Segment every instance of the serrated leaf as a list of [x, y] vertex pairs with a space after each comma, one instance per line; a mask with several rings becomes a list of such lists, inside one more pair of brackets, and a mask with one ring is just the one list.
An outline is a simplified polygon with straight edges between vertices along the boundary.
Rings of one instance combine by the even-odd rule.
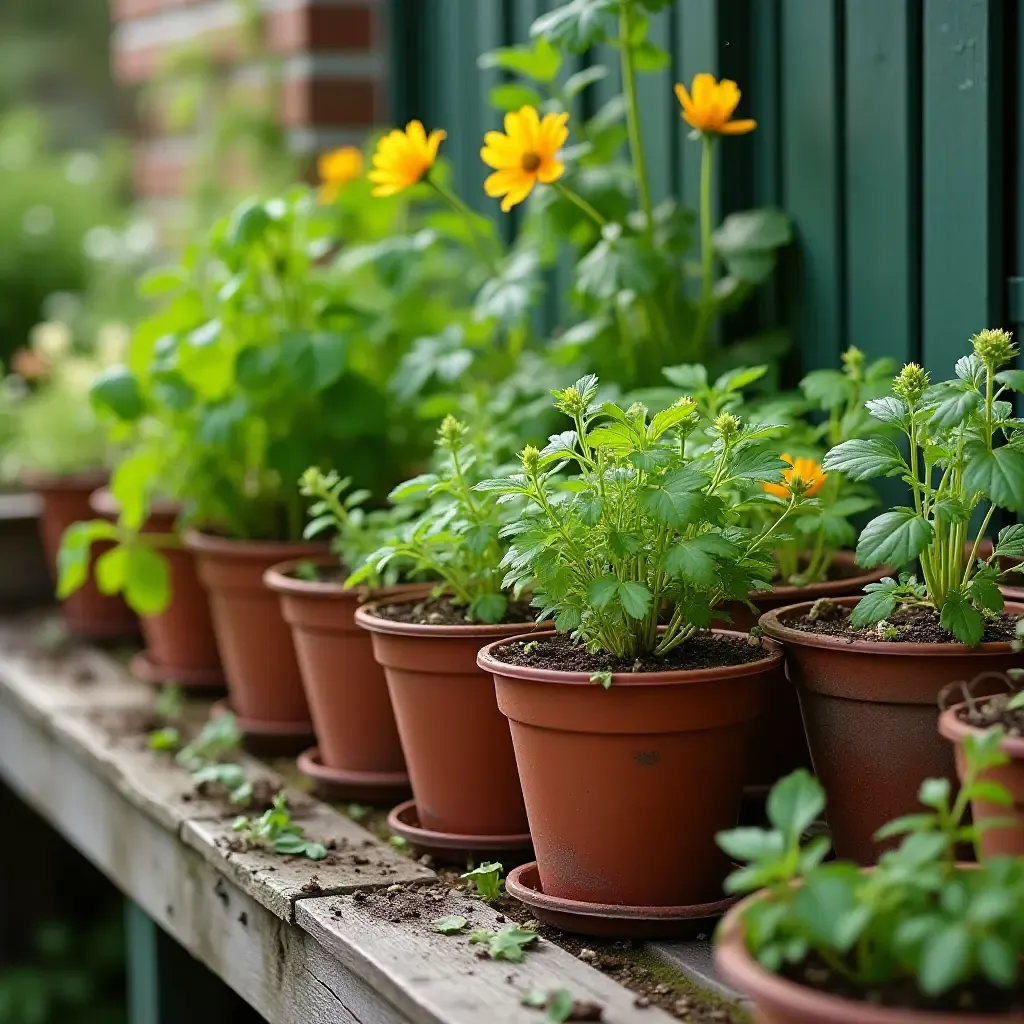
[[964, 486], [968, 492], [981, 492], [995, 504], [1010, 511], [1024, 511], [1024, 452], [1010, 446], [1005, 446], [992, 450], [982, 443], [969, 443], [965, 449]]
[[652, 595], [646, 586], [640, 582], [626, 581], [618, 584], [618, 595], [620, 604], [627, 615], [634, 619], [643, 619], [651, 605]]
[[1003, 529], [999, 532], [994, 552], [995, 556], [1024, 556], [1024, 524], [1014, 524]]
[[786, 838], [790, 844], [797, 842], [803, 832], [817, 817], [825, 807], [825, 793], [820, 784], [804, 769], [799, 769], [775, 784], [768, 798], [767, 813], [770, 821]]
[[984, 631], [984, 621], [980, 613], [962, 595], [954, 593], [948, 596], [943, 605], [940, 615], [940, 624], [943, 629], [957, 637], [961, 642], [970, 647], [976, 646], [981, 641]]
[[918, 981], [922, 990], [928, 995], [936, 996], [950, 989], [962, 979], [966, 971], [970, 950], [970, 935], [962, 924], [949, 924], [932, 934], [925, 942], [918, 973]]
[[883, 592], [866, 593], [858, 602], [850, 616], [850, 625], [855, 629], [860, 629], [868, 627], [888, 618], [897, 607], [897, 600], [891, 593]]
[[866, 569], [885, 564], [902, 568], [918, 557], [931, 541], [934, 533], [932, 524], [920, 516], [912, 509], [899, 508], [877, 517], [867, 524], [858, 541], [856, 552], [857, 563]]
[[683, 540], [670, 548], [664, 556], [662, 565], [666, 573], [673, 577], [682, 578], [698, 586], [714, 586], [718, 579], [718, 564], [715, 558], [695, 540]]
[[868, 480], [876, 477], [897, 475], [909, 471], [897, 446], [887, 438], [856, 438], [844, 442], [833, 448], [826, 454], [822, 462], [822, 468], [827, 472], [839, 471], [854, 481]]
[[435, 931], [448, 935], [461, 933], [466, 927], [469, 921], [464, 917], [455, 915], [450, 915], [432, 920], [432, 926]]

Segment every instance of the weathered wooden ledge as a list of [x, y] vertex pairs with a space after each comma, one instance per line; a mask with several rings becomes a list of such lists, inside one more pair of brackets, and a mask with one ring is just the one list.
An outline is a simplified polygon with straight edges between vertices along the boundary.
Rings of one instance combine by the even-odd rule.
[[[39, 620], [0, 621], [0, 778], [92, 862], [170, 936], [272, 1022], [332, 1024], [543, 1024], [543, 1014], [520, 1004], [524, 991], [566, 989], [577, 999], [600, 1004], [607, 1024], [669, 1024], [674, 1018], [656, 1007], [637, 1007], [633, 993], [551, 942], [540, 942], [520, 964], [480, 959], [465, 937], [442, 936], [431, 928], [430, 917], [461, 912], [477, 927], [502, 928], [500, 912], [462, 895], [437, 896], [437, 914], [387, 918], [350, 894], [402, 886], [396, 897], [437, 880], [432, 871], [403, 855], [326, 804], [290, 790], [293, 815], [311, 837], [330, 846], [328, 860], [318, 862], [237, 849], [225, 804], [196, 795], [187, 772], [167, 757], [148, 750], [138, 730], [125, 729], [125, 722], [146, 720], [153, 706], [153, 690], [133, 680], [114, 657], [86, 647], [50, 655], [33, 648], [27, 637]], [[708, 968], [705, 944], [656, 945], [650, 950], [708, 992], [729, 996]], [[249, 776], [284, 782], [270, 767], [249, 757]]]

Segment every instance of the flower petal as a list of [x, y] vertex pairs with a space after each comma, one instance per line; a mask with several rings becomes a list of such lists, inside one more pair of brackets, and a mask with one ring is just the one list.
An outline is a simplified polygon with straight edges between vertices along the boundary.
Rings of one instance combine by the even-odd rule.
[[544, 184], [550, 184], [562, 177], [565, 170], [565, 166], [563, 162], [552, 159], [542, 164], [536, 174], [537, 179]]
[[513, 206], [517, 205], [525, 200], [531, 192], [534, 186], [534, 179], [531, 175], [526, 184], [509, 192], [501, 203], [501, 208], [503, 212], [509, 212]]
[[683, 114], [692, 114], [693, 110], [693, 103], [689, 93], [683, 84], [677, 83], [674, 88], [675, 94], [682, 108]]
[[521, 171], [513, 170], [499, 170], [487, 177], [484, 183], [485, 193], [492, 198], [496, 198], [523, 186], [525, 177]]
[[739, 135], [748, 133], [756, 129], [757, 125], [756, 120], [750, 119], [741, 119], [728, 122], [720, 126], [719, 130], [722, 134], [733, 135]]

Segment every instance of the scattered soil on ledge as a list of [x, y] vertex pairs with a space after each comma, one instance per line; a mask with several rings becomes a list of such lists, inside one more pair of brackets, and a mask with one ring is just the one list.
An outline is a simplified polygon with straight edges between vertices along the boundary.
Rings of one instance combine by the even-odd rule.
[[922, 995], [913, 979], [902, 979], [885, 984], [863, 988], [843, 978], [821, 961], [812, 956], [806, 963], [786, 967], [782, 973], [791, 980], [814, 990], [861, 1002], [866, 1005], [915, 1010], [939, 1014], [962, 1014], [965, 1023], [977, 1019], [980, 1014], [1018, 1019], [1024, 1008], [1024, 989], [1020, 986], [1007, 990], [980, 982], [970, 986], [958, 986], [938, 999], [930, 999]]
[[604, 652], [592, 654], [571, 639], [568, 634], [563, 633], [547, 638], [506, 644], [494, 651], [495, 658], [509, 664], [544, 669], [592, 674], [596, 672], [631, 673], [691, 670], [736, 666], [762, 660], [768, 655], [759, 642], [720, 636], [710, 633], [700, 633], [662, 657], [646, 656], [635, 658], [619, 658]]
[[[801, 631], [845, 639], [849, 641], [933, 643], [937, 644], [960, 643], [954, 635], [941, 627], [939, 613], [930, 608], [901, 608], [884, 621], [897, 630], [897, 636], [886, 636], [875, 626], [859, 629], [852, 628], [848, 622], [852, 610], [825, 598], [815, 603], [809, 614], [783, 620], [785, 625]], [[1008, 642], [1016, 639], [1016, 617], [1003, 614], [986, 622], [982, 642]]]
[[[466, 606], [455, 604], [450, 595], [437, 598], [430, 597], [408, 600], [381, 605], [375, 610], [378, 616], [393, 621], [412, 624], [453, 626], [483, 624], [468, 618]], [[516, 624], [533, 625], [537, 611], [527, 601], [510, 601], [502, 624]]]
[[[1002, 726], [1008, 735], [1018, 737], [1024, 735], [1024, 708], [1010, 709], [1008, 705], [1014, 693], [1001, 693], [987, 698], [975, 698], [973, 707], [967, 706], [960, 711], [958, 717], [967, 724], [982, 729], [997, 725]], [[960, 699], [955, 694], [951, 700]]]
[[[316, 834], [315, 829], [309, 829], [305, 837], [311, 841], [322, 841], [327, 849], [327, 856], [322, 860], [314, 861], [302, 856], [278, 854], [269, 849], [249, 845], [239, 836], [217, 838], [214, 842], [230, 860], [232, 854], [244, 854], [253, 859], [252, 875], [261, 871], [274, 872], [282, 865], [301, 864], [309, 867], [311, 884], [316, 877], [316, 885], [321, 886], [316, 871], [326, 867], [348, 866], [355, 875], [363, 874], [364, 867], [368, 876], [375, 878], [397, 874], [397, 869], [390, 864], [380, 863], [375, 854], [378, 848], [372, 838], [353, 842], [345, 838], [332, 838], [324, 839]], [[303, 824], [299, 815], [294, 815], [298, 824]], [[311, 891], [303, 887], [303, 891]]]

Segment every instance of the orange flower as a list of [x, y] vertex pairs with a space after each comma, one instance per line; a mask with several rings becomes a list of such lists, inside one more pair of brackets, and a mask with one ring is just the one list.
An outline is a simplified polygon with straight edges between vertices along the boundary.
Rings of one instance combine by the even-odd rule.
[[17, 375], [27, 382], [40, 380], [46, 377], [50, 371], [50, 364], [45, 358], [29, 348], [20, 348], [12, 355], [12, 368]]
[[787, 452], [780, 457], [792, 467], [782, 473], [783, 483], [762, 482], [762, 487], [765, 491], [782, 499], [789, 499], [794, 480], [803, 483], [803, 496], [812, 497], [818, 493], [825, 484], [827, 477], [820, 464], [813, 459], [803, 457], [795, 459]]
[[690, 126], [707, 135], [720, 134], [740, 135], [748, 133], [756, 128], [756, 121], [751, 119], [730, 120], [742, 95], [735, 81], [725, 79], [718, 83], [713, 75], [703, 72], [694, 77], [690, 93], [682, 84], [675, 85], [675, 93], [682, 107], [682, 117]]
[[373, 169], [367, 177], [375, 184], [372, 195], [382, 197], [394, 195], [420, 182], [434, 165], [440, 144], [446, 137], [446, 131], [436, 130], [427, 135], [423, 125], [419, 120], [412, 120], [404, 130], [394, 129], [380, 139], [373, 157]]
[[524, 106], [517, 112], [506, 113], [504, 121], [505, 133], [490, 131], [484, 137], [485, 145], [481, 152], [481, 159], [495, 171], [485, 181], [486, 195], [496, 198], [503, 195], [501, 210], [506, 212], [527, 198], [537, 183], [551, 184], [559, 179], [565, 171], [565, 165], [558, 157], [558, 153], [568, 136], [568, 113], [546, 114], [542, 120], [533, 106]]
[[363, 173], [364, 159], [361, 150], [356, 147], [346, 146], [321, 155], [318, 161], [318, 171], [322, 184], [318, 195], [322, 203], [331, 203], [335, 201], [344, 185], [359, 178]]

